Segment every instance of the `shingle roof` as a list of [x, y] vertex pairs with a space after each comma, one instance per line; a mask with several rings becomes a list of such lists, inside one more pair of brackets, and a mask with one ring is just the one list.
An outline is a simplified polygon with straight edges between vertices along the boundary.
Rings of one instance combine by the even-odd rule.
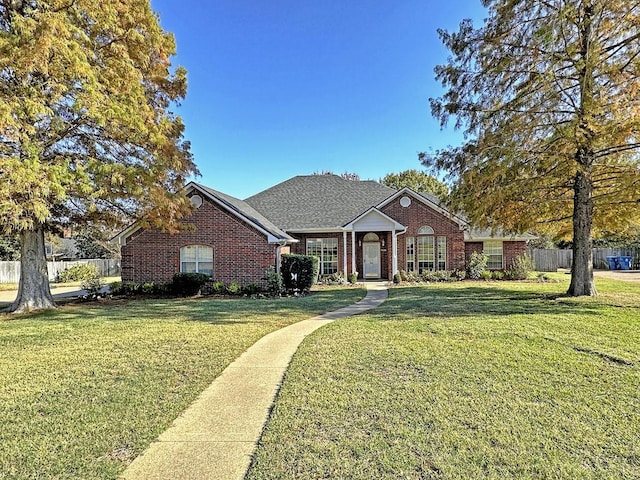
[[246, 199], [245, 202], [268, 218], [283, 230], [288, 231], [311, 229], [331, 229], [345, 225], [370, 208], [377, 205], [397, 191], [374, 181], [360, 181], [348, 180], [336, 175], [311, 175], [294, 177]]
[[263, 215], [244, 201], [205, 186], [196, 182], [190, 182], [205, 193], [216, 199], [230, 209], [253, 223], [258, 227], [267, 232], [278, 239], [289, 240], [294, 240]]

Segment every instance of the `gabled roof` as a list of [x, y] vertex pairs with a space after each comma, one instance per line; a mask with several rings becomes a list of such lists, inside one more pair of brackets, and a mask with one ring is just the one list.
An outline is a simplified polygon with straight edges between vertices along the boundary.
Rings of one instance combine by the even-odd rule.
[[[233, 215], [239, 218], [255, 228], [266, 236], [269, 243], [277, 243], [284, 240], [288, 243], [298, 241], [287, 234], [277, 227], [272, 222], [243, 201], [195, 182], [190, 182], [182, 190], [186, 196], [195, 190]], [[122, 240], [131, 235], [141, 227], [137, 221], [112, 238], [117, 239], [122, 243]]]
[[376, 206], [379, 209], [383, 209], [382, 208], [398, 198], [403, 196], [408, 195], [420, 201], [432, 209], [449, 218], [456, 223], [462, 228], [466, 228], [469, 224], [461, 216], [451, 213], [446, 207], [442, 205], [442, 201], [436, 196], [427, 192], [419, 193], [408, 187], [404, 187], [399, 190]]
[[289, 242], [296, 242], [297, 241], [284, 232], [263, 215], [244, 201], [210, 188], [195, 182], [191, 182], [185, 187], [187, 195], [193, 187], [204, 193], [212, 200], [244, 220], [248, 223], [269, 236], [269, 242], [274, 243], [280, 240], [285, 240]]
[[348, 180], [336, 175], [311, 175], [307, 176], [296, 176], [248, 198], [245, 202], [268, 218], [285, 231], [301, 231], [317, 229], [333, 230], [342, 227], [395, 193], [396, 190], [374, 181], [360, 181]]

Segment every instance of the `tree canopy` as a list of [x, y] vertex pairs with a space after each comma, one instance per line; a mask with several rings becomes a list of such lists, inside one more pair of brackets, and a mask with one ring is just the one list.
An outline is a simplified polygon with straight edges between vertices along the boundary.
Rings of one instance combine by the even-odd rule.
[[169, 109], [186, 94], [186, 72], [182, 67], [172, 68], [170, 60], [176, 48], [173, 36], [162, 30], [148, 0], [107, 1], [99, 0], [9, 0], [0, 2], [0, 222], [4, 233], [17, 233], [21, 239], [23, 268], [20, 296], [14, 309], [46, 308], [52, 304], [42, 269], [43, 232], [55, 224], [79, 224], [89, 222], [116, 223], [124, 218], [143, 216], [147, 224], [175, 229], [182, 215], [188, 211], [188, 202], [177, 193], [188, 176], [197, 172], [183, 136], [184, 124]]
[[385, 175], [379, 182], [385, 185], [397, 189], [408, 187], [419, 193], [429, 193], [444, 201], [448, 194], [448, 186], [433, 176], [425, 172], [414, 169], [410, 169], [397, 173], [390, 173]]
[[573, 239], [574, 259], [569, 295], [595, 295], [591, 258], [591, 238], [593, 233], [614, 230], [620, 232], [640, 225], [640, 32], [640, 4], [623, 0], [534, 1], [528, 0], [483, 0], [489, 14], [483, 26], [475, 29], [470, 20], [463, 20], [457, 33], [438, 31], [451, 54], [448, 63], [436, 67], [436, 76], [446, 89], [442, 97], [431, 100], [432, 113], [444, 126], [454, 117], [456, 128], [463, 129], [468, 140], [463, 146], [420, 157], [425, 165], [448, 172], [454, 187], [449, 201], [454, 209], [464, 211], [474, 224], [517, 232], [535, 230]]

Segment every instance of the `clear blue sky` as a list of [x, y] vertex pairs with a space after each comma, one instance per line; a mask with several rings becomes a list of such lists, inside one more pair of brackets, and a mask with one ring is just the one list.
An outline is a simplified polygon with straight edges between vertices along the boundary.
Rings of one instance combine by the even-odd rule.
[[173, 63], [188, 69], [188, 96], [175, 111], [183, 117], [194, 157], [203, 176], [197, 181], [242, 199], [293, 176], [323, 171], [358, 173], [362, 179], [378, 180], [386, 174], [421, 167], [417, 153], [459, 144], [463, 136], [450, 128], [443, 131], [431, 116], [428, 98], [441, 95], [442, 87], [434, 78], [434, 66], [445, 62], [448, 54], [438, 38], [436, 29], [456, 30], [461, 19], [469, 17], [479, 24], [485, 14], [479, 0], [271, 0], [151, 0], [164, 28], [175, 34], [178, 54]]

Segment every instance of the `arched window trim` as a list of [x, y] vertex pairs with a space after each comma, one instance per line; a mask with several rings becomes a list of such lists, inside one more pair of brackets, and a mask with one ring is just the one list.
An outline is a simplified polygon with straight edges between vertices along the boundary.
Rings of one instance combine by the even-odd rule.
[[421, 235], [434, 235], [434, 230], [431, 226], [425, 225], [426, 226], [422, 226], [418, 231], [418, 234]]
[[367, 233], [363, 238], [363, 242], [379, 242], [380, 240], [379, 236], [375, 233]]

